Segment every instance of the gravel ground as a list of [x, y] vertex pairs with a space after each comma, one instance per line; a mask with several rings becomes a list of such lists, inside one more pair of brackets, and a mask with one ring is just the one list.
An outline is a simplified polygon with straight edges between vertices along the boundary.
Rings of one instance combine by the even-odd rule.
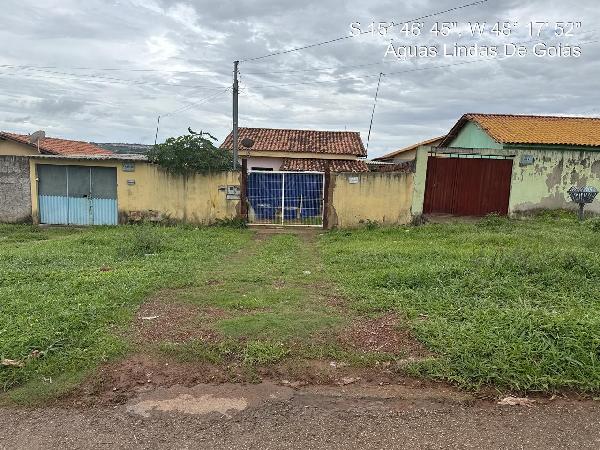
[[51, 407], [36, 409], [0, 408], [0, 428], [3, 432], [0, 449], [25, 448], [56, 449], [73, 448], [261, 448], [328, 448], [412, 448], [600, 448], [600, 405], [596, 401], [552, 400], [537, 401], [532, 407], [498, 405], [473, 399], [464, 394], [441, 389], [419, 390], [398, 386], [307, 387], [299, 390], [265, 383], [258, 385], [200, 385], [192, 388], [176, 387], [141, 393], [126, 404], [112, 407], [82, 408]]

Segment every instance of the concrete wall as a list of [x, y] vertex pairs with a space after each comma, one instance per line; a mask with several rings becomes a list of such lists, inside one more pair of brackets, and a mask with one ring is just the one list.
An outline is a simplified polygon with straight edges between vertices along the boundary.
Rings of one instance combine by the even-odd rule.
[[[514, 158], [509, 209], [509, 213], [517, 213], [538, 209], [577, 209], [577, 205], [571, 202], [567, 190], [572, 186], [592, 186], [600, 190], [600, 151], [583, 151], [576, 149], [552, 150], [510, 149], [506, 151], [516, 154]], [[597, 198], [594, 202], [586, 207], [586, 211], [600, 213], [600, 198]], [[534, 159], [534, 163], [530, 165], [521, 165], [520, 162], [523, 155], [531, 155]]]
[[329, 227], [355, 227], [368, 220], [390, 225], [395, 224], [405, 224], [411, 221], [411, 208], [413, 193], [413, 174], [395, 172], [381, 173], [372, 172], [359, 174], [337, 173], [332, 173], [329, 194], [331, 200], [329, 210]]
[[0, 156], [0, 222], [23, 222], [31, 220], [31, 190], [30, 185], [29, 162], [26, 157], [18, 156]]
[[155, 219], [171, 219], [200, 224], [212, 223], [217, 219], [235, 218], [238, 212], [239, 200], [226, 200], [226, 185], [240, 185], [240, 172], [225, 172], [208, 175], [198, 175], [187, 177], [172, 175], [156, 165], [143, 162], [135, 162], [134, 172], [123, 171], [123, 163], [119, 161], [53, 160], [37, 158], [31, 158], [31, 186], [32, 215], [35, 221], [39, 216], [35, 164], [73, 165], [117, 167], [117, 201], [120, 221], [125, 222], [132, 218], [147, 217]]

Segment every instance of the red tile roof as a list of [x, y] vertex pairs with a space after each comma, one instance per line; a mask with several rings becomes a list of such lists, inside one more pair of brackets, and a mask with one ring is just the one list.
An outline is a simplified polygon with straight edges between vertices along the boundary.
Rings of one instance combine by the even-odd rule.
[[365, 161], [359, 160], [338, 160], [334, 159], [328, 160], [324, 159], [292, 158], [284, 158], [280, 170], [285, 171], [312, 171], [325, 172], [327, 162], [329, 162], [330, 170], [333, 172], [368, 172], [369, 170]]
[[548, 116], [493, 114], [475, 114], [471, 113], [463, 115], [441, 143], [440, 146], [446, 146], [454, 139], [462, 127], [469, 121], [473, 121], [488, 133], [490, 137], [500, 143], [513, 144], [564, 145], [575, 146], [585, 146], [600, 147], [600, 118], [582, 117]]
[[426, 145], [434, 146], [438, 144], [443, 140], [445, 136], [439, 136], [434, 138], [433, 138], [411, 145], [389, 153], [379, 157], [373, 159], [376, 161], [380, 161], [393, 160], [397, 156], [401, 154], [415, 149], [421, 146], [428, 146]]
[[[240, 144], [244, 138], [251, 138], [255, 143], [249, 151], [270, 151], [338, 154], [362, 156], [366, 156], [366, 151], [358, 132], [342, 131], [327, 131], [305, 130], [258, 128], [239, 128], [239, 145], [240, 151], [248, 150]], [[232, 149], [233, 145], [233, 137], [229, 134], [220, 148]]]
[[[61, 155], [110, 155], [112, 152], [86, 142], [46, 137], [39, 141], [39, 148], [41, 153]], [[28, 145], [37, 148], [37, 144], [29, 144], [29, 136], [14, 133], [0, 132], [0, 138], [8, 139]]]

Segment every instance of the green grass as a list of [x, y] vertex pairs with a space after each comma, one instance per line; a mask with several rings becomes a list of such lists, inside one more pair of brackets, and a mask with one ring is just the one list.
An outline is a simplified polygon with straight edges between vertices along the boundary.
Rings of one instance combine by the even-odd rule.
[[[151, 226], [77, 229], [61, 228], [42, 229], [28, 226], [0, 225], [0, 357], [25, 362], [22, 368], [0, 366], [0, 390], [5, 390], [28, 383], [37, 392], [61, 391], [101, 362], [125, 353], [128, 346], [120, 331], [128, 324], [137, 305], [147, 296], [158, 289], [194, 286], [201, 282], [201, 275], [226, 256], [248, 243], [250, 232], [222, 228], [164, 228]], [[40, 357], [31, 357], [33, 351], [40, 351]]]
[[[486, 384], [509, 389], [546, 391], [569, 388], [590, 392], [600, 392], [600, 225], [597, 219], [579, 223], [570, 215], [552, 213], [535, 219], [513, 221], [493, 216], [477, 222], [390, 228], [368, 226], [363, 229], [327, 232], [316, 239], [290, 233], [264, 236], [253, 240], [253, 231], [228, 227], [205, 228], [136, 226], [79, 229], [0, 225], [0, 357], [25, 362], [23, 367], [0, 367], [0, 385], [16, 401], [51, 398], [69, 391], [103, 362], [139, 349], [185, 361], [201, 361], [227, 368], [234, 364], [257, 374], [257, 368], [285, 361], [334, 360], [365, 368], [404, 358], [401, 348], [397, 354], [355, 351], [337, 338], [351, 322], [390, 311], [396, 312], [435, 356], [407, 367], [412, 374], [448, 380], [472, 389]], [[194, 324], [216, 334], [217, 339], [176, 343], [166, 341], [140, 348], [131, 346], [126, 337], [136, 307], [153, 292], [172, 288], [167, 301], [188, 303], [198, 314]]]
[[470, 224], [437, 224], [415, 227], [330, 232], [322, 239], [321, 247], [328, 270], [352, 301], [352, 308], [363, 313], [398, 311], [408, 317], [417, 336], [437, 357], [411, 367], [413, 373], [449, 380], [464, 386], [475, 387], [491, 384], [499, 387], [524, 390], [549, 390], [569, 388], [585, 391], [600, 391], [600, 232], [596, 220], [580, 224], [569, 214], [548, 214], [539, 218], [516, 221], [494, 217]]
[[325, 276], [320, 266], [319, 256], [314, 248], [314, 243], [303, 242], [299, 237], [291, 234], [283, 234], [270, 237], [265, 241], [254, 242], [252, 246], [247, 246], [237, 260], [227, 263], [218, 269], [220, 284], [209, 289], [204, 288], [190, 290], [184, 297], [187, 301], [200, 305], [210, 305], [232, 312], [231, 317], [216, 321], [214, 327], [226, 337], [247, 340], [268, 340], [276, 343], [307, 339], [317, 331], [331, 328], [345, 321], [336, 310], [327, 306], [323, 298], [323, 292], [318, 292], [314, 285], [325, 282]]

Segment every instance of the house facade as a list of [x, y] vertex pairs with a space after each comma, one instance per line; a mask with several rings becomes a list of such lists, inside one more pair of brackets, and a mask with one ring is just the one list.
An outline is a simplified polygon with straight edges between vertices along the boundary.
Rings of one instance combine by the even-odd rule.
[[[413, 204], [413, 213], [466, 215], [481, 216], [489, 213], [508, 214], [517, 214], [539, 209], [574, 209], [578, 206], [571, 202], [567, 191], [572, 186], [590, 186], [600, 189], [600, 122], [599, 118], [492, 114], [464, 114], [437, 147], [420, 147], [417, 157], [415, 200]], [[596, 201], [587, 207], [588, 212], [600, 213], [600, 202]]]
[[[328, 165], [332, 172], [368, 172], [369, 170], [364, 160], [367, 154], [359, 133], [348, 131], [329, 131], [259, 128], [239, 128], [239, 156], [246, 159], [249, 171], [310, 171], [323, 172]], [[230, 150], [233, 146], [233, 137], [231, 133], [220, 146]], [[242, 144], [249, 141], [253, 143], [250, 148]]]
[[[62, 139], [48, 138], [42, 133], [38, 133], [32, 136], [5, 132], [0, 132], [0, 221], [7, 222], [29, 222], [36, 219], [32, 216], [32, 193], [37, 187], [37, 177], [30, 178], [30, 164], [28, 158], [35, 156], [50, 155], [61, 156], [84, 155], [94, 155], [101, 156], [110, 155], [111, 152], [85, 142]], [[37, 202], [37, 197], [33, 199]]]

